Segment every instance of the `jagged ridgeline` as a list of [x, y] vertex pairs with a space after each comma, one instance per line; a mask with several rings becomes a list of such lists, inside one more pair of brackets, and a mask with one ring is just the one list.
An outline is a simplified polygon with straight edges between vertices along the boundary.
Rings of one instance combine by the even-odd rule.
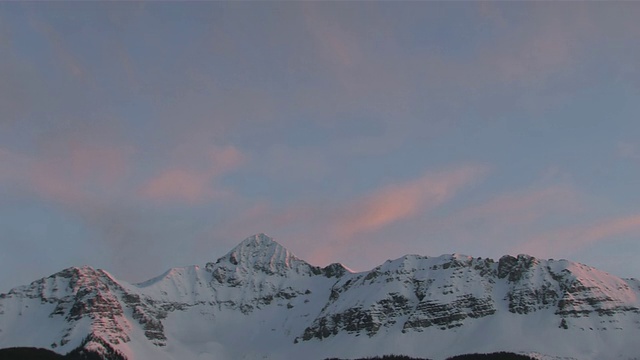
[[[536, 359], [529, 356], [518, 354], [506, 352], [495, 352], [497, 353], [483, 354], [470, 354], [460, 355], [448, 358], [445, 360], [534, 360]], [[416, 358], [407, 356], [399, 355], [387, 355], [379, 357], [371, 357], [356, 359], [352, 360], [431, 360], [424, 358]], [[344, 359], [332, 358], [327, 360], [346, 360]]]
[[215, 354], [215, 359], [293, 359], [360, 358], [392, 353], [421, 358], [442, 359], [461, 354], [504, 351], [581, 359], [638, 358], [637, 335], [640, 329], [640, 281], [633, 279], [622, 279], [588, 266], [565, 260], [544, 260], [525, 255], [503, 257], [496, 261], [456, 254], [433, 257], [410, 255], [386, 262], [369, 271], [353, 272], [340, 264], [318, 267], [301, 260], [268, 236], [259, 234], [246, 239], [225, 255], [205, 265], [170, 269], [160, 276], [139, 284], [133, 284], [117, 279], [106, 271], [86, 267], [73, 267], [0, 295], [0, 348], [19, 347], [45, 348], [59, 354], [97, 354], [103, 359], [192, 359]]

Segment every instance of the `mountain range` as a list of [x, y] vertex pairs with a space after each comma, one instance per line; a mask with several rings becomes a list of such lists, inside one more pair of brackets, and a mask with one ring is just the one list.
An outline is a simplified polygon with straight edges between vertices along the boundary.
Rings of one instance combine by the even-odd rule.
[[386, 262], [369, 271], [355, 273], [338, 263], [322, 267], [310, 265], [264, 234], [257, 234], [246, 239], [224, 256], [203, 266], [174, 268], [157, 277], [139, 284], [133, 284], [117, 279], [106, 271], [87, 267], [72, 267], [0, 295], [0, 348], [17, 347], [45, 348], [61, 354], [82, 351], [99, 355], [105, 359], [295, 359], [353, 358], [389, 354], [398, 354], [436, 359], [467, 353], [508, 351], [526, 354], [542, 359], [640, 359], [640, 280], [620, 278], [588, 266], [566, 260], [542, 260], [527, 255], [503, 256], [498, 261], [456, 254], [433, 257], [410, 255]]

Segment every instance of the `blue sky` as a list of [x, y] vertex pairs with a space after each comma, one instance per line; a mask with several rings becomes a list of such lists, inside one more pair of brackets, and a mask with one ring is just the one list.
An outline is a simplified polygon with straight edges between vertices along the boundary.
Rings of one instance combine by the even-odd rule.
[[639, 3], [631, 2], [323, 2], [67, 3], [0, 3], [0, 288], [2, 292], [70, 266], [87, 265], [106, 269], [125, 281], [143, 281], [171, 267], [212, 262], [250, 234], [266, 232], [302, 258], [318, 266], [338, 261], [356, 270], [367, 270], [383, 262], [410, 253], [435, 256], [453, 252], [485, 257], [524, 253], [545, 258], [568, 258], [626, 277], [640, 277], [640, 90]]

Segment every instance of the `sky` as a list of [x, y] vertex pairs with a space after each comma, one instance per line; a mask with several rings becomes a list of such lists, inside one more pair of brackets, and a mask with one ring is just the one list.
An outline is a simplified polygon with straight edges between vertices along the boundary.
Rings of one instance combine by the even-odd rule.
[[212, 262], [254, 233], [266, 233], [301, 258], [319, 267], [338, 261], [359, 272], [407, 254], [435, 256], [453, 253], [497, 259], [506, 254], [579, 261], [622, 277], [640, 277], [640, 21], [640, 2], [143, 2], [1, 2], [0, 7], [0, 293], [72, 266], [91, 265], [129, 282], [141, 282], [174, 267]]

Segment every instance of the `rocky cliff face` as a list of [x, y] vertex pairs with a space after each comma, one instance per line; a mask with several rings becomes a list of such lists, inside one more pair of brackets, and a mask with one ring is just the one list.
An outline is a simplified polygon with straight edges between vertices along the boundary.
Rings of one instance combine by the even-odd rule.
[[[220, 358], [283, 358], [311, 351], [316, 357], [373, 355], [382, 350], [434, 357], [459, 353], [495, 350], [535, 351], [587, 359], [596, 357], [601, 346], [623, 357], [640, 355], [635, 344], [635, 335], [640, 329], [640, 281], [621, 279], [581, 264], [565, 261], [542, 260], [524, 255], [503, 257], [497, 261], [454, 254], [437, 257], [410, 255], [383, 264], [368, 272], [352, 273], [337, 263], [323, 268], [313, 266], [298, 258], [267, 236], [260, 234], [246, 239], [226, 255], [202, 268], [197, 266], [173, 269], [154, 279], [135, 285], [116, 280], [106, 272], [88, 267], [66, 269], [49, 277], [0, 295], [0, 347], [21, 346], [45, 347], [64, 354], [80, 346], [103, 355], [118, 354], [129, 359], [196, 358], [203, 354], [216, 354]], [[488, 332], [493, 333], [495, 346], [469, 340], [471, 335], [477, 338]], [[468, 343], [457, 352], [450, 345], [457, 342]], [[576, 343], [559, 344], [561, 336]]]

